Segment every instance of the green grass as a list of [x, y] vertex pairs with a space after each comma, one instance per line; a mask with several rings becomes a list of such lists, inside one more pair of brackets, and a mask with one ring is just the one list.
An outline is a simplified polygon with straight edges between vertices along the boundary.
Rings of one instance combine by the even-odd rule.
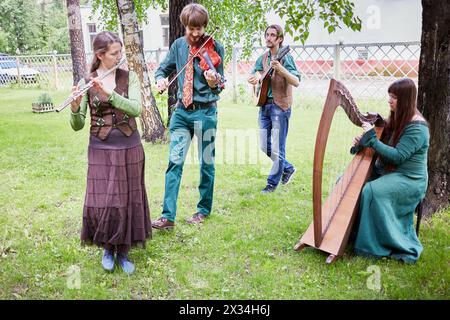
[[[0, 89], [0, 299], [449, 299], [449, 226], [450, 210], [438, 213], [422, 224], [420, 237], [425, 249], [417, 265], [408, 265], [385, 259], [376, 261], [353, 256], [350, 252], [331, 266], [325, 264], [326, 254], [310, 249], [297, 253], [292, 248], [311, 222], [312, 216], [311, 189], [312, 157], [317, 125], [323, 101], [297, 102], [292, 112], [287, 150], [288, 158], [299, 170], [292, 183], [269, 195], [261, 195], [259, 191], [264, 187], [267, 171], [260, 172], [262, 164], [231, 164], [222, 162], [217, 164], [213, 214], [202, 226], [190, 226], [184, 221], [195, 212], [199, 171], [197, 164], [186, 164], [180, 190], [176, 226], [173, 232], [154, 232], [145, 249], [134, 249], [129, 253], [137, 268], [135, 274], [127, 276], [117, 269], [112, 273], [103, 272], [100, 264], [102, 250], [95, 247], [82, 247], [79, 238], [86, 179], [88, 129], [76, 133], [70, 128], [67, 108], [63, 113], [32, 114], [31, 104], [42, 92], [34, 89]], [[160, 216], [169, 146], [145, 144], [146, 160], [146, 183], [152, 219]], [[234, 105], [225, 99], [219, 106], [219, 131], [223, 133], [231, 129], [257, 129], [257, 109], [247, 104]], [[366, 285], [373, 275], [367, 269], [372, 266], [378, 267], [381, 273], [381, 290], [372, 290]], [[70, 283], [73, 267], [80, 271], [80, 288], [73, 288]], [[54, 92], [53, 97], [56, 102], [64, 100], [66, 92]]]

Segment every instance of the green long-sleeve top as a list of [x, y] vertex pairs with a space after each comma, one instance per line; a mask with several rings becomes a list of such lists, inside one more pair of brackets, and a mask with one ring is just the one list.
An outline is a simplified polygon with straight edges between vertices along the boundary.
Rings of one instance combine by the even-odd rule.
[[[131, 117], [138, 117], [141, 113], [142, 109], [141, 105], [141, 101], [140, 86], [138, 78], [135, 72], [131, 71], [129, 73], [129, 79], [128, 98], [126, 98], [114, 91], [113, 92], [108, 99], [109, 103], [116, 108], [121, 110]], [[72, 128], [76, 131], [80, 130], [84, 127], [85, 123], [86, 115], [88, 111], [88, 96], [87, 91], [83, 96], [78, 111], [70, 113], [70, 123]], [[78, 83], [81, 85], [85, 83], [84, 78]]]
[[375, 130], [372, 129], [365, 133], [361, 139], [360, 144], [365, 147], [372, 147], [382, 158], [385, 163], [393, 164], [396, 168], [395, 172], [400, 172], [412, 177], [415, 176], [419, 177], [425, 175], [427, 171], [427, 158], [429, 143], [429, 131], [426, 122], [422, 121], [411, 121], [404, 129], [396, 146], [394, 147], [382, 143], [376, 136]]
[[[181, 70], [188, 60], [190, 47], [185, 38], [185, 36], [177, 39], [173, 42], [167, 55], [164, 60], [160, 65], [155, 73], [155, 77], [156, 81], [168, 77], [174, 70]], [[219, 93], [223, 90], [219, 85], [215, 88], [210, 88], [203, 74], [204, 72], [199, 66], [199, 59], [195, 57], [194, 62], [193, 93], [193, 101], [199, 103], [207, 103], [219, 100]], [[215, 50], [221, 58], [221, 62], [215, 70], [223, 77], [224, 75], [224, 68], [223, 64], [224, 56], [224, 47], [218, 42], [214, 40]], [[178, 90], [177, 95], [178, 99], [182, 99], [182, 92], [185, 74], [185, 69], [178, 77]]]

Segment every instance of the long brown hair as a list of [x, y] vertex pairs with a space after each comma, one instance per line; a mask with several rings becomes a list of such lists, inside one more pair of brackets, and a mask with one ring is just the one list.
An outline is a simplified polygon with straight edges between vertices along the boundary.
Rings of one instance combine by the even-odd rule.
[[[407, 124], [411, 122], [415, 114], [421, 115], [417, 108], [417, 90], [414, 82], [408, 78], [403, 78], [392, 83], [388, 89], [388, 93], [396, 96], [397, 100], [397, 105], [395, 111], [391, 111], [387, 123], [383, 132], [383, 141], [384, 143], [394, 147], [396, 146]], [[396, 167], [390, 163], [385, 166], [385, 172], [390, 172], [394, 171]]]
[[96, 35], [93, 41], [93, 57], [91, 65], [90, 72], [92, 73], [98, 69], [100, 65], [101, 61], [96, 55], [102, 54], [108, 51], [110, 45], [114, 43], [120, 43], [121, 47], [123, 44], [121, 40], [117, 34], [109, 31], [102, 31]]
[[391, 84], [388, 89], [388, 93], [395, 95], [397, 98], [397, 103], [396, 110], [391, 112], [387, 122], [386, 130], [391, 133], [392, 133], [390, 141], [385, 142], [395, 147], [401, 136], [406, 125], [410, 123], [415, 114], [421, 114], [417, 108], [417, 89], [415, 83], [410, 78], [403, 78], [396, 81]]

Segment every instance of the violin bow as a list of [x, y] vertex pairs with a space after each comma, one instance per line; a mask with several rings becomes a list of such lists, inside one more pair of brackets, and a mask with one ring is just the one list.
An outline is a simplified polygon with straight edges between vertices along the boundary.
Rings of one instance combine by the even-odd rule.
[[210, 39], [212, 39], [212, 35], [218, 30], [218, 27], [216, 27], [211, 33], [209, 36], [209, 38], [205, 41], [204, 42], [197, 51], [186, 63], [176, 74], [171, 80], [168, 84], [166, 89], [159, 91], [159, 94], [162, 94], [165, 90], [169, 88], [170, 86], [184, 70], [187, 66], [187, 65], [193, 61], [193, 60], [200, 52]]

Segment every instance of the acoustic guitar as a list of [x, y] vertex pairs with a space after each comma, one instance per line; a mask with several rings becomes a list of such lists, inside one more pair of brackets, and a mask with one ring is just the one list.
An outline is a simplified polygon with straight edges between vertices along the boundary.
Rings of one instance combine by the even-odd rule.
[[[259, 79], [258, 84], [253, 86], [253, 95], [255, 99], [256, 106], [260, 107], [264, 105], [267, 99], [268, 91], [271, 78], [274, 72], [274, 70], [271, 66], [266, 72], [262, 74], [261, 78]], [[289, 53], [290, 49], [289, 44], [279, 49], [277, 54], [272, 60], [280, 61]]]

